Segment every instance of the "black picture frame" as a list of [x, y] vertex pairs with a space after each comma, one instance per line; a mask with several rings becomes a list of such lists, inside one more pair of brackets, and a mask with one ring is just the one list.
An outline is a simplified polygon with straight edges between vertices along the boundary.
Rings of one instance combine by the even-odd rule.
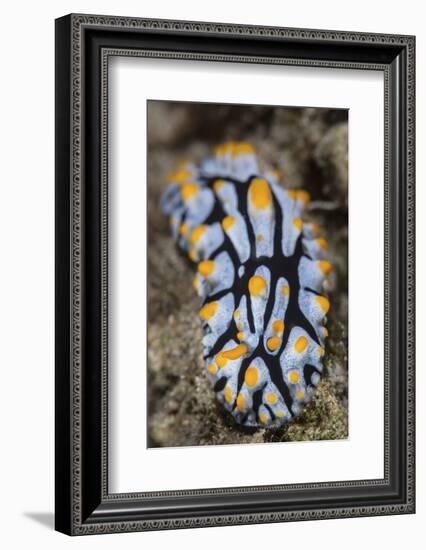
[[[239, 524], [415, 513], [414, 391], [414, 235], [415, 107], [415, 36], [284, 28], [72, 14], [56, 20], [56, 428], [56, 514], [56, 529], [66, 534], [77, 535]], [[384, 72], [385, 244], [385, 387], [384, 479], [371, 480], [199, 490], [120, 494], [108, 494], [107, 445], [108, 362], [107, 345], [107, 227], [107, 158], [105, 146], [108, 115], [107, 78], [108, 58], [113, 55], [141, 55], [145, 57], [274, 64], [375, 70]]]

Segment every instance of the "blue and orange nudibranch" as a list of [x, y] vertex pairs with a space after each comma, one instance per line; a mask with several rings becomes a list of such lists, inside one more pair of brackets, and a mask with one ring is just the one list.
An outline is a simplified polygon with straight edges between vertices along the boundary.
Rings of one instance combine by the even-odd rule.
[[332, 265], [327, 259], [327, 241], [321, 237], [317, 224], [304, 222], [303, 215], [310, 198], [304, 190], [285, 190], [278, 182], [278, 174], [273, 172], [260, 175], [254, 148], [249, 143], [229, 142], [217, 147], [213, 155], [205, 159], [199, 167], [186, 162], [168, 177], [170, 184], [163, 195], [161, 205], [165, 214], [170, 216], [172, 232], [179, 246], [198, 266], [193, 284], [202, 301], [199, 314], [204, 330], [203, 345], [206, 370], [218, 399], [241, 425], [263, 427], [279, 426], [293, 419], [310, 399], [320, 380], [327, 330], [324, 325], [330, 304], [325, 292]]

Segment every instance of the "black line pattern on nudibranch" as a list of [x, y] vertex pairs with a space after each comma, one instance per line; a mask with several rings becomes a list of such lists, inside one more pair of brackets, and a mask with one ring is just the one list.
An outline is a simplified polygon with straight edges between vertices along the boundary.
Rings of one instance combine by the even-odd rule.
[[320, 380], [325, 339], [328, 333], [324, 323], [330, 304], [324, 293], [327, 289], [331, 264], [326, 258], [327, 242], [319, 236], [319, 227], [313, 223], [304, 223], [302, 216], [310, 196], [303, 190], [285, 190], [278, 184], [278, 175], [273, 172], [260, 175], [254, 149], [249, 143], [229, 142], [217, 147], [214, 155], [204, 160], [199, 167], [186, 162], [169, 176], [170, 183], [162, 198], [162, 210], [169, 216], [173, 235], [181, 249], [187, 252], [191, 260], [198, 263], [194, 286], [202, 300], [200, 315], [204, 331], [203, 345], [206, 367], [218, 399], [239, 423], [249, 426], [278, 426], [292, 419], [310, 399]]

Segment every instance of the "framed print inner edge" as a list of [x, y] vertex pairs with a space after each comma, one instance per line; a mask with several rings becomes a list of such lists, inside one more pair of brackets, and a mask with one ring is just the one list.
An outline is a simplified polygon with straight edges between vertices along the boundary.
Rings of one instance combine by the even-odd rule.
[[[70, 392], [69, 423], [69, 449], [57, 449], [57, 461], [70, 464], [68, 473], [61, 466], [58, 475], [69, 480], [69, 492], [57, 494], [57, 529], [73, 534], [81, 534], [313, 519], [404, 513], [414, 512], [414, 174], [414, 37], [240, 26], [203, 23], [176, 22], [80, 15], [72, 15], [60, 24], [69, 25], [71, 70], [69, 95], [71, 106], [69, 136], [71, 148], [69, 203], [57, 204], [57, 215], [70, 206], [70, 311], [69, 337], [70, 345], [69, 388]], [[290, 65], [347, 69], [375, 70], [384, 72], [384, 158], [384, 232], [385, 254], [384, 294], [385, 298], [384, 339], [384, 479], [208, 489], [129, 493], [108, 493], [108, 61], [111, 56], [122, 56]], [[84, 225], [85, 198], [83, 189], [85, 152], [83, 121], [86, 114], [83, 98], [87, 93], [82, 52], [85, 29], [114, 30], [165, 32], [222, 35], [241, 39], [241, 35], [260, 38], [321, 41], [328, 44], [355, 43], [398, 44], [404, 58], [384, 63], [377, 63], [304, 58], [224, 54], [102, 46], [99, 51], [100, 115], [99, 218], [100, 262], [100, 337], [98, 343], [100, 354], [100, 410], [84, 409], [87, 399], [82, 383], [85, 378], [82, 361], [84, 337], [82, 323], [86, 308], [82, 286], [84, 278], [90, 276], [84, 260], [88, 248], [83, 246], [89, 225]], [[89, 481], [83, 467], [85, 448], [89, 450], [81, 419], [90, 410], [100, 427], [100, 449], [90, 460], [100, 465], [98, 479]], [[391, 432], [398, 420], [393, 417], [398, 393], [405, 410], [398, 433]], [[57, 356], [57, 402], [66, 385], [60, 370], [64, 355], [60, 352]], [[394, 120], [398, 102], [407, 105], [407, 120]], [[183, 512], [180, 504], [185, 497], [189, 502], [192, 512]], [[397, 445], [407, 445], [404, 457], [396, 457]], [[401, 62], [407, 63], [406, 88], [403, 83]], [[402, 307], [405, 318], [399, 320], [396, 309], [397, 302]], [[57, 240], [66, 229], [57, 221]], [[354, 495], [359, 495], [363, 505], [353, 505]], [[57, 404], [57, 418], [65, 414]], [[87, 490], [87, 501], [83, 502], [81, 493]], [[223, 501], [220, 497], [234, 497], [232, 502]], [[396, 334], [402, 341], [397, 346], [394, 341]], [[394, 371], [392, 361], [401, 361]], [[400, 184], [406, 180], [405, 194]], [[367, 499], [368, 492], [377, 502]], [[374, 496], [374, 488], [383, 490]], [[406, 441], [398, 441], [405, 433]], [[349, 487], [353, 493], [343, 494]]]
[[[102, 195], [104, 202], [102, 208], [102, 218], [108, 220], [108, 170], [114, 171], [111, 166], [112, 154], [108, 154], [108, 122], [108, 114], [111, 108], [108, 104], [108, 100], [114, 101], [108, 84], [111, 79], [110, 63], [113, 58], [176, 59], [182, 61], [224, 62], [235, 63], [239, 61], [237, 56], [195, 55], [187, 52], [183, 52], [176, 55], [172, 52], [144, 51], [129, 49], [123, 50], [104, 48], [102, 52], [102, 99], [101, 103], [102, 137], [101, 147], [103, 152], [101, 156], [104, 163], [102, 167]], [[146, 490], [129, 493], [125, 491], [111, 492], [108, 488], [108, 467], [112, 466], [105, 457], [103, 466], [104, 492], [105, 498], [120, 498], [120, 496], [138, 495], [139, 499], [159, 496], [198, 495], [217, 495], [234, 493], [238, 490], [234, 487], [191, 489], [172, 488], [173, 490], [150, 491]], [[287, 482], [276, 485], [268, 484], [247, 486], [237, 482], [239, 494], [244, 494], [250, 491], [258, 491], [262, 488], [272, 491], [284, 491], [296, 488], [298, 483]], [[104, 263], [102, 271], [106, 278], [102, 286], [108, 294], [108, 235], [104, 234], [102, 241], [102, 259]], [[104, 437], [105, 445], [108, 445], [108, 414], [112, 414], [110, 407], [112, 398], [111, 394], [103, 400]], [[376, 479], [367, 478], [368, 482], [377, 485], [387, 485], [389, 478], [389, 448], [384, 454], [384, 472], [383, 479]], [[105, 385], [108, 388], [108, 372], [110, 361], [108, 361], [108, 338], [102, 343], [105, 347], [102, 356], [106, 358], [102, 368]], [[301, 61], [285, 58], [273, 59], [274, 65], [289, 66], [301, 66]], [[389, 417], [384, 420], [384, 445], [389, 447]], [[386, 66], [377, 64], [368, 68], [372, 70], [383, 73], [384, 79], [388, 78]], [[330, 63], [327, 68], [344, 68], [349, 71], [355, 68], [352, 64]], [[253, 64], [272, 63], [268, 58], [252, 56], [249, 62]], [[344, 476], [345, 485], [360, 486], [364, 484], [359, 477], [349, 482]], [[387, 373], [389, 369], [385, 369], [385, 375], [384, 392], [387, 397], [389, 393], [389, 377]], [[339, 481], [326, 481], [324, 486], [331, 487], [339, 487]], [[108, 327], [108, 311], [104, 311], [103, 327]], [[304, 487], [318, 487], [320, 482], [311, 483], [303, 483]], [[384, 350], [388, 348], [389, 336], [386, 330]], [[315, 63], [310, 66], [308, 61], [302, 63], [306, 67], [318, 67]], [[389, 260], [386, 252], [385, 257], [385, 262]], [[106, 328], [102, 333], [108, 335]], [[383, 227], [387, 226], [387, 219]], [[139, 413], [134, 411], [133, 416]], [[386, 138], [390, 135], [387, 131]], [[389, 123], [385, 120], [385, 126]], [[388, 266], [385, 266], [385, 274]], [[104, 456], [108, 455], [107, 451]]]

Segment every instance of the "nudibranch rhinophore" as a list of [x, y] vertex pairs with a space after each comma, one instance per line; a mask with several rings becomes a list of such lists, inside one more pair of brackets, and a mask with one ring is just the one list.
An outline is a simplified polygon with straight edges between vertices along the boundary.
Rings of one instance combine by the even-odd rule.
[[168, 177], [170, 183], [161, 200], [162, 211], [169, 216], [173, 235], [179, 245], [198, 266], [193, 285], [203, 301], [199, 313], [204, 330], [203, 345], [205, 365], [218, 399], [240, 425], [255, 427], [276, 427], [292, 420], [310, 399], [320, 380], [327, 329], [324, 325], [330, 304], [325, 294], [329, 287], [329, 275], [333, 267], [327, 259], [327, 241], [320, 236], [317, 224], [303, 222], [303, 213], [310, 199], [309, 194], [302, 190], [285, 190], [279, 183], [276, 171], [260, 175], [254, 147], [244, 142], [228, 142], [216, 148], [215, 153], [203, 161], [200, 166], [185, 162]]

